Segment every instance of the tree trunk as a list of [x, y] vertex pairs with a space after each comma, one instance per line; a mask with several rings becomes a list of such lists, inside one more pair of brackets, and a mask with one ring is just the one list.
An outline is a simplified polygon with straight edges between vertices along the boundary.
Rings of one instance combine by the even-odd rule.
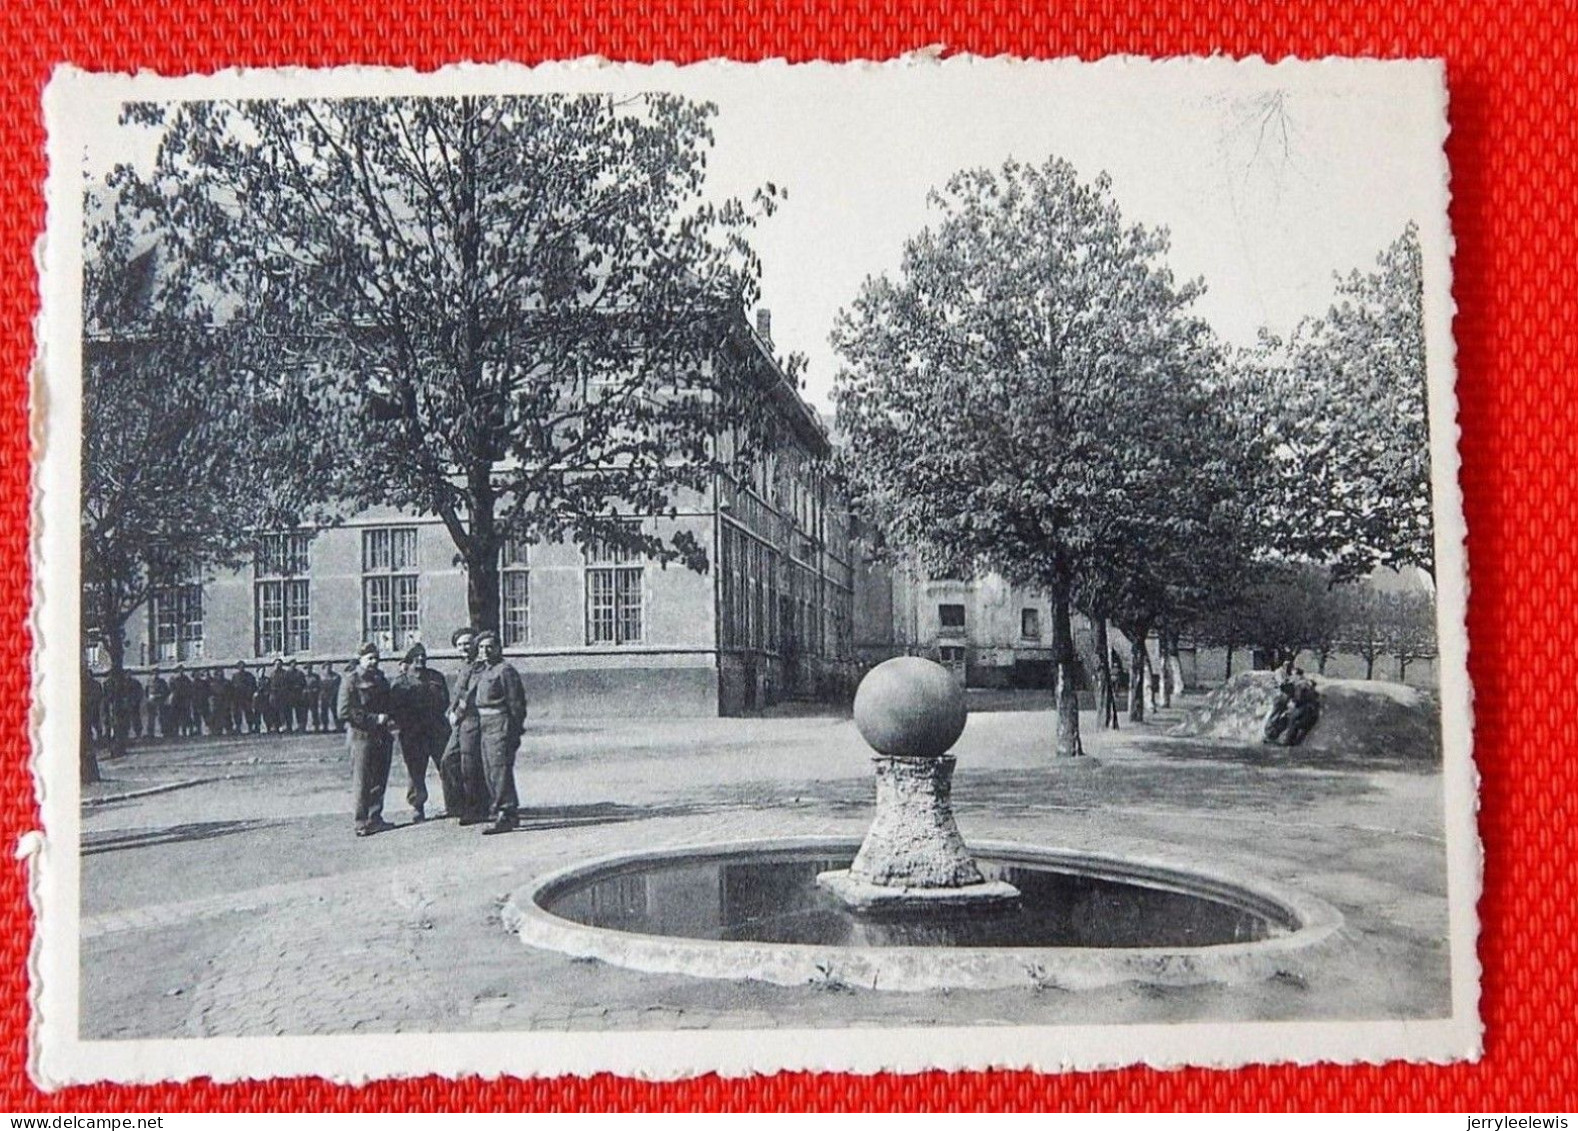
[[125, 691], [123, 685], [126, 679], [124, 661], [124, 618], [112, 623], [105, 635], [105, 643], [110, 659], [110, 672], [105, 685], [115, 689], [110, 698], [110, 723], [107, 756], [113, 758], [123, 756], [128, 750], [128, 736], [126, 732], [126, 717], [122, 704]]
[[470, 528], [462, 551], [468, 574], [468, 607], [473, 627], [498, 632], [500, 627], [499, 539], [496, 524], [493, 470], [506, 421], [506, 390], [488, 386], [483, 363], [484, 328], [479, 311], [483, 284], [481, 262], [481, 222], [478, 213], [478, 182], [475, 101], [463, 98], [462, 108], [456, 212], [456, 242], [461, 278], [462, 298], [459, 370], [474, 429], [466, 471], [466, 489]]
[[1225, 650], [1224, 677], [1224, 683], [1230, 680], [1232, 676], [1232, 666], [1235, 647], [1231, 644], [1227, 644]]
[[1171, 708], [1174, 691], [1175, 678], [1172, 661], [1172, 634], [1164, 629], [1158, 633], [1158, 653], [1161, 670], [1161, 707]]
[[1376, 654], [1372, 653], [1365, 653], [1366, 667], [1366, 671], [1365, 680], [1374, 680], [1374, 670]]
[[90, 740], [90, 728], [86, 714], [82, 714], [85, 697], [85, 683], [91, 677], [85, 665], [79, 665], [79, 677], [84, 686], [79, 689], [80, 742], [79, 751], [79, 772], [81, 784], [86, 785], [97, 783], [101, 778], [97, 757]]
[[467, 599], [471, 624], [478, 629], [487, 629], [497, 632], [501, 630], [499, 555], [496, 548], [491, 552], [466, 553], [465, 557], [467, 570]]
[[1119, 729], [1119, 716], [1110, 661], [1110, 647], [1106, 617], [1098, 615], [1093, 618], [1095, 641], [1098, 658], [1099, 706], [1100, 725], [1106, 729]]
[[1083, 755], [1078, 715], [1077, 676], [1076, 659], [1073, 641], [1068, 584], [1063, 583], [1054, 587], [1052, 595], [1052, 611], [1055, 712], [1056, 722], [1055, 757], [1075, 757]]
[[1406, 683], [1406, 671], [1411, 658], [1405, 655], [1398, 655], [1398, 683]]
[[1148, 682], [1148, 655], [1146, 649], [1146, 638], [1149, 626], [1139, 625], [1119, 626], [1130, 641], [1130, 681], [1128, 710], [1130, 722], [1143, 722], [1145, 718], [1145, 689]]

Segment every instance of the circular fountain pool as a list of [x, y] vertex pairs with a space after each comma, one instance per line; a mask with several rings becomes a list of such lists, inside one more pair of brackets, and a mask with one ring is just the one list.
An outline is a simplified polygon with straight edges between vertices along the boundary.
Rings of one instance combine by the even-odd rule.
[[638, 969], [782, 983], [834, 982], [880, 989], [991, 988], [1026, 985], [1080, 988], [1134, 979], [1177, 985], [1267, 977], [1334, 932], [1341, 917], [1324, 903], [1253, 880], [1159, 862], [991, 843], [971, 845], [987, 878], [1006, 880], [1021, 890], [1019, 904], [1004, 908], [882, 915], [854, 911], [815, 884], [818, 873], [849, 866], [859, 844], [822, 839], [709, 846], [610, 858], [548, 876], [511, 897], [505, 918], [527, 944]]

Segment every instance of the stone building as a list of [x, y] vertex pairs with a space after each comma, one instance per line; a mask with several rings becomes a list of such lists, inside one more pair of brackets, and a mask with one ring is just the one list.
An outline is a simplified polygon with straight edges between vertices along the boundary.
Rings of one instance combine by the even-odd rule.
[[[712, 550], [707, 574], [572, 544], [507, 545], [501, 559], [501, 630], [506, 652], [524, 675], [534, 715], [717, 715], [753, 711], [788, 698], [843, 695], [853, 677], [853, 589], [847, 505], [819, 463], [831, 453], [826, 430], [775, 357], [765, 310], [753, 327], [742, 317], [714, 360], [753, 382], [771, 402], [769, 437], [741, 483], [721, 475], [708, 491], [672, 499], [674, 510], [661, 516], [629, 516], [666, 541], [680, 527]], [[295, 656], [299, 661], [345, 661], [368, 639], [395, 656], [420, 640], [434, 657], [450, 656], [449, 633], [468, 619], [465, 576], [447, 531], [435, 516], [373, 509], [331, 527], [263, 533], [249, 567], [185, 579], [160, 589], [128, 626], [127, 663], [135, 672], [161, 665], [208, 666]], [[89, 644], [88, 663], [101, 670], [107, 663], [101, 648]]]
[[[988, 688], [1051, 688], [1053, 679], [1051, 612], [1049, 597], [1035, 588], [1012, 585], [993, 574], [970, 580], [931, 577], [907, 563], [871, 563], [864, 569], [855, 595], [856, 653], [867, 666], [893, 655], [910, 654], [932, 658], [954, 671], [966, 686]], [[1087, 620], [1077, 613], [1072, 616], [1075, 649], [1083, 673], [1095, 671], [1094, 631]], [[1120, 634], [1112, 631], [1112, 647], [1127, 649]]]

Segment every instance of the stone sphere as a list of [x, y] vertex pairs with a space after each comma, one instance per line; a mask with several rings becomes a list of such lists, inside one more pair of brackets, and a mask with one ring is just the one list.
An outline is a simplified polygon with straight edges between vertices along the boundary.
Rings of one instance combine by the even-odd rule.
[[882, 755], [915, 758], [938, 758], [944, 755], [960, 737], [968, 717], [964, 691], [950, 671], [932, 661], [917, 657], [897, 657], [877, 665], [861, 681], [854, 700], [853, 715], [860, 734], [869, 745]]

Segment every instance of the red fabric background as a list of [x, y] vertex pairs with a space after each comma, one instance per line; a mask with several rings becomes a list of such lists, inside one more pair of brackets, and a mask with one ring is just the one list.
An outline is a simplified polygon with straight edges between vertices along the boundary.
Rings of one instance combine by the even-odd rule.
[[1577, 7], [1574, 3], [1314, 3], [987, 0], [979, 4], [765, 3], [748, 7], [683, 0], [498, 3], [455, 16], [428, 0], [290, 0], [218, 7], [176, 0], [130, 5], [18, 0], [4, 8], [0, 132], [7, 161], [0, 207], [0, 611], [14, 662], [0, 666], [0, 735], [6, 808], [0, 841], [8, 844], [39, 821], [27, 772], [28, 669], [22, 664], [30, 592], [28, 378], [37, 296], [31, 253], [44, 221], [41, 91], [53, 65], [176, 73], [232, 66], [387, 64], [432, 68], [458, 59], [532, 61], [590, 53], [631, 60], [882, 58], [924, 45], [1039, 57], [1150, 54], [1440, 56], [1448, 60], [1462, 467], [1472, 585], [1470, 634], [1487, 879], [1482, 908], [1486, 1057], [1479, 1065], [1110, 1072], [1059, 1076], [1001, 1073], [862, 1078], [806, 1074], [651, 1085], [608, 1077], [554, 1081], [411, 1081], [353, 1089], [300, 1079], [240, 1086], [88, 1087], [42, 1096], [26, 1077], [29, 915], [21, 866], [0, 869], [0, 901], [13, 925], [0, 935], [0, 1057], [6, 1110], [515, 1109], [1578, 1109], [1578, 887], [1574, 880], [1578, 751], [1570, 695], [1573, 632], [1575, 408], [1578, 216], [1574, 198]]

